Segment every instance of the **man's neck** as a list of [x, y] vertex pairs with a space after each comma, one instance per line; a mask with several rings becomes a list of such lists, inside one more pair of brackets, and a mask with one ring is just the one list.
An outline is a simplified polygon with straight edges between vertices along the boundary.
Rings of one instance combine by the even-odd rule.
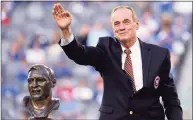
[[37, 110], [46, 108], [51, 102], [51, 96], [52, 96], [50, 93], [49, 97], [44, 100], [40, 101], [33, 101], [32, 99], [32, 104], [35, 109], [37, 109]]
[[132, 47], [135, 43], [137, 41], [137, 37], [134, 38], [130, 40], [120, 41], [121, 45], [126, 48], [128, 49]]

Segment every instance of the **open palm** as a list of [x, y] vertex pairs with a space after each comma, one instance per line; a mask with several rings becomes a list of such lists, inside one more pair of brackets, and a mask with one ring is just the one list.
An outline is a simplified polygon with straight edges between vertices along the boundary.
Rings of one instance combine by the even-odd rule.
[[70, 13], [69, 12], [64, 10], [64, 9], [60, 3], [56, 3], [58, 4], [54, 4], [52, 12], [53, 14], [54, 19], [56, 23], [61, 29], [65, 29], [69, 27], [72, 21], [72, 17]]

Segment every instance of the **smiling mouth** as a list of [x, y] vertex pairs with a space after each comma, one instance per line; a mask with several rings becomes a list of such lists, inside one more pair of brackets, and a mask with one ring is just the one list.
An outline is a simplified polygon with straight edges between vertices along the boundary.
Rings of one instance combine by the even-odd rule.
[[125, 35], [127, 33], [120, 33], [120, 35]]
[[34, 94], [40, 94], [41, 90], [33, 89], [32, 92]]

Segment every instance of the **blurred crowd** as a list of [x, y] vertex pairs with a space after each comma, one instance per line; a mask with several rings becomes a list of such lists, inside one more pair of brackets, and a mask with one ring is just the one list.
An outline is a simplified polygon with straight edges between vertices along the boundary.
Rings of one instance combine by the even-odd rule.
[[[61, 119], [67, 118], [70, 119], [80, 119], [97, 118], [99, 113], [98, 109], [102, 99], [103, 89], [103, 81], [99, 74], [93, 67], [77, 65], [67, 57], [58, 44], [57, 44], [60, 38], [60, 32], [53, 20], [52, 15], [52, 7], [55, 2], [2, 2], [1, 13], [2, 32], [1, 36], [2, 40], [2, 74], [1, 78], [2, 88], [2, 119], [28, 118], [29, 115], [22, 106], [22, 100], [24, 96], [28, 95], [27, 80], [28, 71], [30, 66], [38, 63], [46, 65], [54, 70], [57, 82], [55, 88], [53, 88], [53, 96], [61, 99], [59, 110], [51, 114], [51, 117]], [[176, 83], [178, 82], [181, 71], [181, 67], [188, 48], [188, 45], [191, 40], [192, 26], [192, 9], [188, 2], [150, 2], [152, 3], [146, 2], [60, 2], [64, 8], [72, 13], [73, 19], [72, 26], [73, 32], [76, 37], [83, 45], [96, 46], [99, 37], [108, 36], [114, 36], [113, 33], [110, 21], [110, 13], [113, 8], [120, 5], [125, 5], [133, 7], [140, 22], [140, 28], [137, 33], [139, 38], [143, 41], [161, 46], [169, 49], [171, 53], [171, 57], [172, 67], [171, 71]], [[186, 5], [186, 10], [180, 8]]]

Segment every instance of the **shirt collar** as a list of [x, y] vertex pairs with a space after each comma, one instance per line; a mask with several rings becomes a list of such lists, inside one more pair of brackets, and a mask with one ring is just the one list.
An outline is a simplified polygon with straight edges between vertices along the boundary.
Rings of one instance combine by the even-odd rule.
[[[135, 51], [134, 49], [136, 49], [139, 45], [139, 39], [137, 37], [137, 39], [133, 46], [130, 47], [130, 49], [131, 53]], [[121, 45], [121, 48], [123, 52], [127, 49], [125, 47]]]

